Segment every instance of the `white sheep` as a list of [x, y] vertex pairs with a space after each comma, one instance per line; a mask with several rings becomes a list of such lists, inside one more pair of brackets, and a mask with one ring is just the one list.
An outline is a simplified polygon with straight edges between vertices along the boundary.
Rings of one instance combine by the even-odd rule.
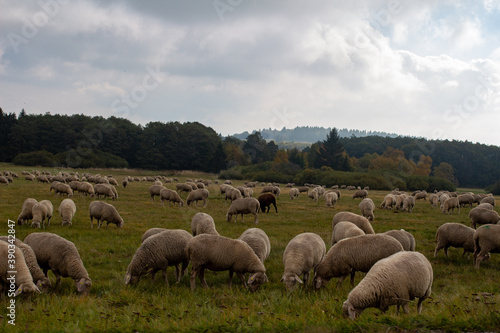
[[408, 196], [404, 198], [403, 203], [402, 210], [405, 210], [409, 212], [410, 213], [412, 212], [415, 205], [416, 199], [416, 197], [412, 196]]
[[247, 243], [253, 250], [258, 257], [263, 263], [270, 256], [271, 246], [269, 238], [263, 230], [259, 228], [249, 228], [244, 231], [238, 239], [243, 241]]
[[444, 214], [450, 214], [450, 209], [453, 214], [454, 209], [457, 208], [458, 212], [459, 215], [460, 213], [460, 206], [459, 201], [457, 197], [451, 197], [447, 199], [446, 199], [442, 205], [441, 206], [441, 210], [443, 213]]
[[[470, 210], [469, 215], [471, 219], [471, 227], [476, 229], [477, 224], [497, 224], [500, 220], [500, 216], [493, 208], [490, 204], [480, 204], [484, 206], [478, 206]], [[490, 206], [493, 209], [489, 209]]]
[[399, 229], [401, 230], [390, 230], [383, 233], [392, 237], [393, 237], [400, 242], [403, 247], [404, 251], [415, 251], [415, 239], [413, 235], [409, 232], [403, 229]]
[[165, 201], [168, 201], [169, 205], [169, 207], [173, 201], [175, 207], [176, 204], [180, 205], [178, 206], [183, 206], [184, 202], [176, 191], [166, 188], [165, 188], [160, 191], [160, 198], [163, 206]]
[[480, 203], [488, 203], [492, 205], [494, 208], [495, 206], [495, 199], [494, 197], [490, 195], [491, 196], [487, 196], [482, 199], [481, 199]]
[[85, 195], [89, 195], [90, 197], [94, 197], [95, 193], [94, 188], [91, 183], [84, 181], [82, 181], [78, 183], [78, 192], [82, 193], [85, 197]]
[[316, 272], [314, 278], [314, 286], [318, 289], [327, 283], [332, 277], [339, 277], [337, 288], [339, 288], [346, 277], [351, 275], [351, 285], [354, 285], [355, 271], [368, 272], [373, 265], [379, 260], [387, 257], [397, 252], [404, 250], [400, 242], [390, 236], [382, 234], [367, 234], [359, 236], [343, 239], [330, 248], [323, 260], [316, 268]]
[[253, 214], [255, 218], [254, 220], [254, 224], [258, 224], [258, 212], [260, 208], [260, 204], [258, 200], [252, 197], [248, 198], [240, 198], [233, 201], [230, 206], [227, 212], [226, 218], [229, 223], [232, 219], [233, 215], [236, 216], [234, 222], [236, 222], [238, 214], [241, 214], [242, 222], [244, 222], [243, 214]]
[[299, 197], [299, 190], [296, 188], [291, 188], [289, 191], [290, 199], [292, 200], [298, 197]]
[[459, 203], [461, 207], [466, 207], [464, 206], [468, 205], [471, 207], [472, 207], [474, 200], [474, 198], [472, 194], [466, 193], [467, 194], [462, 194], [458, 196]]
[[232, 202], [237, 199], [243, 198], [240, 191], [237, 189], [231, 186], [228, 186], [225, 191], [225, 201], [227, 204], [227, 199], [230, 199], [231, 203]]
[[408, 303], [418, 297], [417, 311], [420, 315], [422, 308], [422, 302], [430, 296], [433, 280], [433, 271], [432, 266], [425, 256], [418, 252], [405, 252], [396, 253], [375, 263], [365, 277], [349, 294], [346, 301], [343, 304], [343, 312], [344, 316], [354, 319], [362, 313], [364, 309], [372, 307], [378, 308], [384, 312], [392, 305], [396, 305], [396, 313], [399, 313], [399, 308], [401, 305], [405, 314], [409, 313]]
[[146, 231], [141, 238], [141, 243], [142, 243], [148, 238], [153, 235], [157, 234], [166, 230], [169, 230], [165, 228], [160, 228], [154, 227], [156, 228], [151, 228]]
[[359, 207], [360, 210], [362, 215], [370, 221], [374, 221], [374, 215], [375, 205], [372, 199], [368, 198], [365, 198], [360, 202]]
[[252, 249], [246, 242], [216, 235], [207, 234], [203, 234], [195, 237], [189, 242], [186, 251], [192, 266], [190, 277], [191, 290], [195, 290], [196, 286], [196, 276], [198, 276], [201, 282], [203, 287], [208, 287], [204, 275], [205, 268], [215, 271], [220, 271], [229, 270], [229, 288], [232, 284], [232, 276], [235, 272], [247, 288], [247, 284], [243, 274], [252, 273], [248, 280], [248, 287], [253, 291], [257, 290], [261, 284], [268, 281], [265, 268], [262, 262]]
[[46, 275], [48, 270], [52, 270], [56, 278], [55, 289], [59, 284], [62, 277], [71, 277], [75, 282], [78, 292], [83, 295], [87, 295], [90, 291], [92, 283], [86, 270], [76, 247], [72, 242], [56, 234], [45, 232], [38, 233], [32, 233], [25, 238], [24, 242], [32, 248], [35, 254], [40, 267]]
[[33, 218], [32, 209], [33, 206], [38, 202], [36, 199], [32, 198], [27, 198], [23, 203], [21, 212], [18, 217], [17, 221], [18, 225], [21, 225], [27, 222]]
[[[329, 191], [324, 194], [325, 202], [327, 203], [325, 204], [327, 207], [331, 207], [333, 208], [338, 200], [338, 196], [336, 192], [332, 191]], [[297, 197], [298, 195], [298, 190], [297, 192]]]
[[159, 196], [160, 198], [160, 194], [163, 189], [165, 189], [167, 188], [162, 185], [151, 185], [149, 189], [149, 193], [152, 200], [155, 201], [155, 196]]
[[[306, 285], [309, 279], [310, 270], [314, 270], [324, 257], [326, 252], [326, 248], [325, 243], [321, 237], [315, 233], [305, 232], [294, 237], [287, 245], [284, 251], [283, 255], [284, 273], [281, 280], [285, 285], [288, 290], [292, 290], [296, 286], [296, 282]], [[302, 274], [303, 276], [303, 280], [299, 279]]]
[[489, 258], [489, 253], [491, 252], [496, 253], [500, 252], [500, 225], [496, 224], [487, 224], [478, 228], [475, 232], [473, 237], [474, 245], [474, 261], [476, 269], [479, 269], [481, 261]]
[[437, 230], [435, 238], [437, 243], [434, 253], [434, 257], [436, 257], [439, 250], [444, 249], [445, 256], [448, 257], [448, 248], [450, 247], [463, 248], [463, 252], [462, 256], [467, 252], [474, 253], [474, 241], [473, 239], [475, 231], [473, 228], [464, 225], [459, 223], [443, 223]]
[[113, 200], [117, 199], [116, 198], [115, 194], [112, 188], [114, 188], [113, 186], [106, 184], [96, 184], [94, 187], [94, 195], [99, 199], [101, 195], [104, 197], [108, 197], [112, 199]]
[[96, 218], [98, 225], [97, 227], [100, 228], [102, 222], [106, 221], [108, 226], [110, 222], [116, 224], [118, 228], [123, 227], [124, 221], [114, 206], [110, 204], [100, 201], [92, 201], [89, 206], [89, 214], [91, 222], [91, 228], [93, 228], [93, 219]]
[[62, 225], [72, 225], [72, 219], [76, 213], [76, 206], [73, 200], [68, 198], [66, 198], [61, 202], [59, 207], [58, 209], [59, 213], [62, 218]]
[[219, 235], [219, 233], [217, 232], [213, 218], [208, 214], [200, 212], [194, 215], [192, 219], [191, 224], [192, 236], [196, 236], [200, 234], [212, 234]]
[[73, 191], [69, 185], [61, 182], [59, 182], [54, 185], [54, 190], [55, 194], [65, 194], [72, 198], [73, 195]]
[[[186, 247], [188, 243], [193, 237], [189, 232], [181, 229], [175, 229], [171, 230], [166, 230], [150, 236], [145, 239], [135, 253], [127, 269], [125, 280], [125, 285], [129, 284], [133, 285], [137, 284], [141, 276], [151, 273], [153, 279], [156, 272], [160, 270], [162, 271], [167, 287], [169, 286], [167, 275], [167, 268], [170, 266], [175, 266], [176, 272], [176, 281], [179, 282], [185, 272], [189, 263], [186, 253]], [[182, 268], [179, 267], [182, 263]]]
[[[3, 296], [5, 292], [8, 292], [9, 297], [16, 296], [22, 293], [31, 293], [36, 292], [40, 293], [39, 289], [33, 282], [32, 276], [27, 265], [22, 250], [9, 242], [0, 241], [0, 293]], [[12, 295], [9, 289], [13, 283], [17, 288]], [[11, 260], [13, 260], [14, 264], [11, 264]], [[14, 255], [14, 259], [10, 258]]]
[[342, 221], [334, 225], [332, 236], [331, 244], [332, 246], [336, 243], [343, 239], [358, 236], [363, 235], [366, 233], [358, 227], [358, 226], [351, 222], [347, 221]]
[[384, 198], [383, 202], [381, 204], [380, 208], [387, 209], [392, 209], [393, 207], [396, 203], [397, 199], [395, 195], [391, 194], [387, 194]]
[[308, 192], [308, 197], [312, 200], [316, 202], [318, 201], [319, 196], [318, 189], [316, 188], [313, 189]]
[[42, 201], [35, 203], [32, 208], [33, 221], [32, 222], [32, 227], [36, 228], [40, 228], [40, 224], [42, 224], [43, 228], [45, 228], [45, 218], [47, 218], [48, 225], [50, 225], [50, 218], [52, 217], [53, 211], [53, 207], [52, 203], [48, 200], [42, 200]]
[[367, 197], [368, 195], [368, 191], [366, 190], [358, 190], [353, 194], [352, 199], [358, 198], [362, 198], [363, 199]]
[[183, 192], [191, 192], [193, 190], [192, 186], [186, 183], [179, 183], [177, 184], [176, 185], [176, 190], [180, 195]]
[[344, 221], [348, 221], [353, 223], [358, 226], [361, 230], [363, 230], [365, 234], [375, 234], [375, 232], [372, 226], [368, 220], [368, 219], [363, 216], [354, 213], [348, 212], [340, 212], [334, 215], [332, 222], [332, 229], [334, 228], [337, 223]]
[[193, 202], [195, 202], [195, 206], [197, 206], [199, 200], [203, 201], [203, 207], [206, 207], [207, 201], [207, 199], [210, 193], [207, 189], [196, 189], [188, 193], [187, 197], [186, 202], [188, 206]]

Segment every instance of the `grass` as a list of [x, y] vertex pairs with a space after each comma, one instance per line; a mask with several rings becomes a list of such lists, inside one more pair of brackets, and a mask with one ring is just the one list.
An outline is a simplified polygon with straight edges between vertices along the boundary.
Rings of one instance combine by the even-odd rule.
[[[46, 230], [60, 235], [74, 242], [93, 281], [91, 293], [86, 297], [78, 296], [72, 279], [64, 278], [58, 289], [49, 293], [16, 299], [16, 327], [7, 324], [7, 298], [0, 301], [0, 331], [59, 331], [63, 332], [102, 331], [118, 332], [129, 331], [215, 331], [324, 332], [328, 331], [349, 332], [368, 331], [372, 332], [405, 331], [480, 331], [497, 330], [500, 320], [499, 301], [500, 255], [492, 254], [490, 261], [482, 264], [479, 270], [474, 269], [470, 258], [461, 257], [461, 250], [451, 248], [447, 259], [442, 251], [434, 259], [435, 233], [440, 225], [447, 222], [469, 223], [468, 213], [471, 208], [462, 208], [460, 214], [444, 215], [427, 202], [418, 201], [413, 213], [376, 209], [374, 227], [377, 232], [403, 228], [415, 235], [418, 250], [429, 258], [435, 271], [432, 297], [424, 302], [422, 315], [416, 315], [416, 302], [412, 302], [409, 315], [396, 315], [394, 306], [383, 314], [377, 309], [367, 309], [357, 321], [342, 318], [342, 304], [351, 289], [350, 284], [345, 282], [339, 290], [334, 289], [336, 281], [332, 280], [325, 289], [314, 291], [310, 285], [288, 293], [280, 281], [283, 271], [282, 254], [289, 240], [301, 232], [315, 232], [323, 238], [329, 248], [331, 236], [331, 220], [335, 213], [346, 210], [358, 213], [359, 200], [351, 200], [352, 192], [342, 190], [342, 196], [334, 209], [325, 207], [324, 202], [313, 203], [302, 193], [298, 200], [291, 201], [284, 187], [278, 201], [278, 213], [259, 214], [259, 226], [269, 235], [272, 247], [271, 255], [265, 263], [270, 281], [254, 294], [246, 290], [236, 276], [233, 280], [233, 289], [227, 287], [227, 272], [206, 272], [209, 289], [198, 288], [191, 293], [188, 277], [184, 277], [179, 284], [174, 284], [174, 269], [170, 267], [167, 274], [172, 287], [167, 288], [159, 278], [152, 284], [150, 277], [143, 277], [136, 287], [125, 286], [123, 282], [127, 266], [139, 245], [143, 232], [151, 227], [180, 228], [190, 231], [190, 221], [195, 213], [202, 211], [212, 215], [220, 234], [236, 239], [246, 228], [253, 227], [253, 216], [247, 215], [244, 222], [229, 223], [224, 220], [228, 205], [219, 197], [217, 184], [209, 187], [211, 193], [207, 207], [162, 207], [158, 201], [152, 202], [148, 194], [149, 182], [133, 182], [125, 189], [119, 188], [119, 199], [113, 202], [126, 222], [122, 230], [113, 225], [99, 229], [90, 229], [87, 208], [92, 199], [75, 195], [73, 199], [78, 207], [72, 227], [62, 227], [57, 208], [63, 198], [49, 193], [49, 185], [28, 182], [23, 179], [17, 179], [9, 185], [0, 187], [0, 217], [4, 230], [1, 234], [7, 233], [7, 219], [16, 220], [25, 198], [50, 199], [55, 210], [51, 225]], [[120, 181], [123, 175], [155, 175], [159, 173], [136, 170], [89, 170], [93, 173], [112, 174]], [[184, 172], [173, 174], [160, 173], [184, 181], [187, 177], [213, 179], [213, 175]], [[16, 227], [17, 238], [24, 239], [29, 233], [41, 231], [25, 225]], [[387, 192], [371, 191], [369, 195], [378, 206]], [[7, 164], [0, 164], [0, 170], [11, 170], [17, 172], [27, 169]], [[365, 274], [357, 273], [355, 284], [359, 283]], [[170, 188], [174, 188], [174, 184], [165, 184]]]

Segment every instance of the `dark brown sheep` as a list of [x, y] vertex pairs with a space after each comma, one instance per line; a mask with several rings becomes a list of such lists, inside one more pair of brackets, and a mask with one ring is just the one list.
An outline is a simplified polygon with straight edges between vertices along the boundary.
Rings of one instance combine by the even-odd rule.
[[[264, 213], [268, 213], [270, 209], [272, 203], [274, 206], [277, 214], [277, 212], [276, 197], [271, 193], [262, 193], [258, 198], [259, 204], [260, 202], [260, 207]], [[267, 207], [267, 212], [266, 210]]]

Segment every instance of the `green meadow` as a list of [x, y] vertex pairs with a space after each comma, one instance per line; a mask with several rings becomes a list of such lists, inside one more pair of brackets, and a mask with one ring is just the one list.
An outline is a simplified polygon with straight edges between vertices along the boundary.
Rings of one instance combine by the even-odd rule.
[[[445, 222], [457, 222], [469, 225], [469, 207], [460, 209], [460, 214], [445, 215], [425, 201], [418, 201], [412, 213], [376, 209], [373, 225], [376, 232], [403, 228], [413, 234], [416, 240], [416, 249], [429, 259], [434, 269], [434, 280], [431, 297], [424, 302], [422, 314], [416, 314], [416, 301], [411, 302], [409, 315], [396, 315], [394, 305], [385, 314], [376, 309], [367, 309], [355, 322], [342, 317], [342, 305], [352, 287], [346, 279], [340, 289], [335, 289], [336, 279], [331, 280], [326, 288], [315, 291], [310, 284], [289, 292], [280, 281], [283, 271], [282, 255], [287, 243], [296, 235], [303, 232], [314, 232], [321, 236], [329, 249], [332, 229], [331, 222], [334, 215], [341, 211], [359, 212], [359, 199], [352, 200], [352, 191], [342, 190], [342, 196], [334, 208], [326, 207], [324, 200], [312, 201], [303, 192], [297, 200], [291, 200], [284, 185], [278, 200], [278, 212], [260, 213], [258, 227], [264, 230], [270, 238], [272, 248], [270, 256], [265, 262], [269, 281], [254, 293], [247, 291], [235, 275], [232, 290], [227, 287], [228, 272], [205, 271], [209, 289], [200, 289], [198, 279], [196, 291], [190, 291], [189, 276], [184, 276], [179, 284], [175, 284], [175, 271], [173, 267], [168, 269], [169, 289], [158, 275], [154, 283], [148, 276], [142, 277], [137, 286], [131, 287], [124, 284], [126, 269], [146, 230], [153, 227], [190, 230], [191, 219], [198, 212], [208, 213], [214, 218], [218, 233], [236, 239], [246, 228], [255, 227], [252, 215], [245, 215], [245, 221], [227, 222], [225, 216], [229, 206], [220, 195], [219, 185], [209, 185], [210, 196], [206, 208], [162, 206], [158, 199], [152, 201], [148, 192], [151, 182], [131, 182], [127, 188], [118, 187], [119, 198], [115, 201], [105, 200], [115, 205], [126, 223], [120, 230], [114, 225], [91, 229], [87, 208], [93, 199], [76, 194], [73, 198], [78, 208], [71, 227], [63, 227], [57, 209], [64, 197], [49, 193], [49, 185], [24, 180], [20, 171], [33, 169], [0, 163], [0, 171], [11, 170], [21, 175], [7, 186], [0, 184], [0, 205], [1, 235], [7, 235], [8, 219], [16, 221], [24, 200], [30, 196], [38, 200], [49, 199], [54, 205], [54, 216], [45, 231], [55, 233], [75, 243], [93, 283], [89, 297], [78, 296], [73, 279], [63, 278], [59, 288], [48, 293], [16, 297], [15, 326], [8, 324], [8, 296], [0, 301], [0, 332], [36, 332], [40, 331], [81, 332], [189, 331], [202, 332], [226, 331], [299, 332], [360, 332], [443, 331], [491, 331], [500, 329], [499, 283], [500, 279], [500, 254], [492, 254], [491, 259], [477, 270], [472, 266], [472, 257], [462, 257], [462, 249], [449, 248], [449, 259], [441, 252], [434, 258], [435, 234], [438, 227]], [[216, 175], [188, 172], [165, 172], [121, 169], [111, 170], [90, 169], [77, 171], [112, 175], [121, 183], [122, 176], [148, 176], [161, 175], [178, 178], [182, 182], [188, 178], [216, 180]], [[29, 225], [15, 226], [16, 236], [22, 240], [35, 230]], [[388, 191], [369, 191], [369, 197], [379, 206]], [[363, 277], [364, 273], [356, 273], [356, 285]], [[60, 170], [40, 167], [55, 174]], [[255, 187], [254, 198], [260, 193], [260, 187]], [[243, 181], [234, 181], [234, 186], [242, 185]], [[174, 183], [164, 186], [176, 189]], [[51, 271], [48, 276], [55, 281]]]

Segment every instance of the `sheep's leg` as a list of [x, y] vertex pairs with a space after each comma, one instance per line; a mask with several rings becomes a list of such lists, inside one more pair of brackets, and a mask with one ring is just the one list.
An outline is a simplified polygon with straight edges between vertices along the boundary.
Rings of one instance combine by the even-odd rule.
[[352, 286], [354, 287], [355, 273], [355, 272], [356, 271], [352, 270], [350, 275], [350, 279], [351, 285]]
[[309, 277], [309, 272], [307, 272], [303, 274], [303, 282], [306, 287]]
[[229, 270], [228, 286], [230, 288], [232, 287], [232, 283], [233, 273], [235, 273], [231, 270]]
[[206, 199], [203, 199], [203, 207], [206, 207], [207, 201]]
[[168, 277], [167, 275], [167, 271], [168, 270], [164, 269], [162, 271], [166, 286], [169, 287]]
[[[409, 314], [409, 304], [406, 300], [404, 303], [403, 301], [402, 307], [405, 314]], [[420, 298], [419, 301], [420, 303]]]
[[194, 291], [196, 287], [196, 276], [198, 275], [201, 268], [202, 267], [196, 267], [198, 268], [192, 267], [190, 275], [190, 286], [192, 291]]
[[175, 265], [176, 280], [177, 284], [180, 280], [180, 265], [178, 264]]
[[245, 277], [243, 273], [237, 272], [238, 277], [240, 278], [242, 282], [246, 289], [247, 287], [248, 289], [247, 283], [245, 279]]
[[179, 279], [179, 282], [185, 274], [186, 271], [189, 263], [188, 261], [184, 261], [182, 264], [182, 267]]
[[420, 314], [421, 314], [422, 308], [422, 302], [423, 302], [425, 298], [419, 298], [418, 300], [417, 309], [417, 313]]
[[61, 280], [61, 274], [60, 276], [59, 272], [54, 272], [53, 270], [53, 272], [56, 277], [56, 284], [54, 285], [54, 289], [56, 289], [59, 284]]
[[448, 251], [447, 253], [448, 247], [444, 247], [443, 251], [444, 251], [446, 257], [448, 257]]
[[93, 229], [93, 218], [94, 217], [90, 216], [91, 222], [91, 229]]
[[338, 289], [341, 287], [343, 280], [349, 275], [347, 274], [340, 276], [336, 286], [337, 290]]
[[439, 243], [438, 246], [437, 244], [434, 252], [434, 257], [438, 256], [437, 255], [437, 254], [441, 248], [439, 247]]
[[258, 217], [257, 213], [253, 213], [253, 214], [255, 217], [254, 224], [258, 224]]
[[203, 289], [204, 288], [208, 288], [208, 285], [205, 279], [205, 268], [203, 267], [201, 267], [199, 271], [199, 278], [202, 284]]

